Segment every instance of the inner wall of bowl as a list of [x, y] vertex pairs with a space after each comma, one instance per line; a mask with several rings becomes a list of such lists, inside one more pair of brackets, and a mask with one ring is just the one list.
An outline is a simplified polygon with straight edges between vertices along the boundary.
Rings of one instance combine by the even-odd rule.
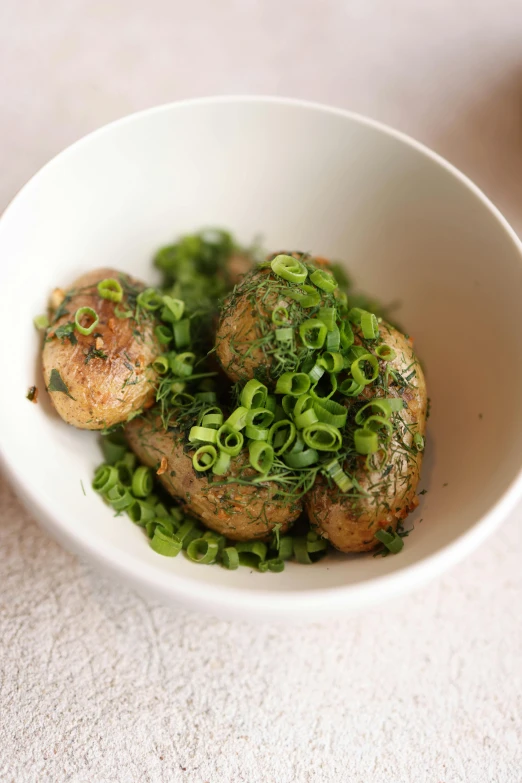
[[[496, 218], [466, 184], [425, 154], [376, 128], [344, 115], [277, 103], [227, 102], [172, 107], [132, 118], [94, 134], [55, 160], [28, 186], [0, 223], [1, 290], [13, 292], [0, 312], [0, 327], [4, 336], [3, 356], [10, 373], [0, 389], [2, 440], [8, 458], [20, 478], [29, 477], [30, 492], [80, 541], [104, 545], [128, 562], [203, 581], [259, 589], [302, 589], [355, 583], [398, 570], [450, 544], [487, 512], [518, 474], [520, 459], [522, 375], [519, 349], [521, 270], [518, 248]], [[425, 368], [432, 405], [425, 469], [420, 487], [428, 490], [413, 518], [418, 522], [400, 558], [334, 557], [314, 568], [290, 567], [282, 575], [270, 576], [197, 567], [181, 559], [160, 558], [150, 550], [141, 531], [124, 518], [115, 519], [89, 488], [91, 473], [100, 458], [95, 436], [70, 429], [54, 416], [42, 393], [42, 404], [30, 406], [23, 396], [36, 377], [35, 361], [39, 343], [31, 324], [34, 314], [43, 311], [49, 291], [57, 285], [67, 286], [79, 273], [96, 266], [113, 266], [151, 280], [150, 258], [157, 247], [205, 224], [231, 228], [244, 243], [261, 234], [267, 249], [295, 248], [342, 259], [360, 287], [385, 301], [401, 301], [397, 317], [412, 336]]]

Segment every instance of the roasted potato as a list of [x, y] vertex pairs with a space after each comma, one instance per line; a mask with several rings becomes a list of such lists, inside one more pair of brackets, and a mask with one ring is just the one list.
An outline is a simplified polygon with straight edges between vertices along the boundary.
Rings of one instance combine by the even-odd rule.
[[[184, 447], [186, 442], [183, 433], [174, 431], [165, 431], [160, 420], [152, 414], [132, 421], [125, 427], [125, 434], [129, 445], [142, 463], [156, 469], [160, 468], [158, 478], [170, 494], [182, 501], [187, 511], [202, 521], [209, 528], [234, 540], [242, 541], [266, 538], [275, 525], [280, 525], [280, 530], [283, 534], [302, 512], [301, 501], [290, 502], [286, 499], [274, 498], [275, 487], [271, 485], [244, 485], [235, 483], [225, 484], [226, 478], [199, 473], [194, 470], [192, 460], [194, 449], [187, 451]], [[246, 468], [247, 456], [242, 454], [233, 460], [230, 476], [259, 475]]]
[[[341, 552], [362, 552], [374, 549], [380, 542], [373, 537], [377, 530], [391, 528], [395, 531], [399, 521], [405, 518], [419, 504], [416, 494], [423, 454], [415, 448], [413, 441], [416, 433], [424, 436], [427, 407], [426, 387], [423, 372], [412, 348], [411, 341], [388, 324], [382, 323], [380, 327], [381, 338], [396, 352], [396, 358], [389, 363], [389, 369], [396, 371], [398, 380], [391, 378], [387, 393], [382, 389], [377, 390], [377, 396], [402, 397], [405, 409], [396, 414], [396, 425], [386, 455], [379, 454], [369, 460], [370, 470], [366, 467], [366, 457], [357, 457], [355, 465], [344, 467], [351, 470], [361, 489], [344, 494], [320, 475], [312, 489], [305, 497], [305, 507], [311, 523], [321, 535]], [[366, 391], [358, 401], [367, 401], [376, 394], [367, 386]], [[355, 401], [354, 408], [361, 406]]]
[[[106, 268], [90, 272], [80, 277], [67, 292], [54, 292], [51, 304], [54, 308], [52, 323], [47, 331], [43, 348], [43, 370], [46, 388], [59, 415], [68, 423], [82, 429], [99, 430], [126, 421], [130, 415], [153, 403], [156, 375], [150, 363], [163, 351], [155, 338], [153, 318], [144, 310], [137, 321], [134, 317], [118, 318], [115, 314], [116, 306], [121, 311], [134, 308], [136, 297], [146, 286], [125, 274]], [[80, 307], [90, 307], [98, 313], [99, 321], [92, 333], [88, 335], [80, 334], [74, 326], [75, 314]], [[119, 279], [124, 291], [123, 300], [117, 304], [100, 296], [97, 289], [98, 283], [107, 278]]]

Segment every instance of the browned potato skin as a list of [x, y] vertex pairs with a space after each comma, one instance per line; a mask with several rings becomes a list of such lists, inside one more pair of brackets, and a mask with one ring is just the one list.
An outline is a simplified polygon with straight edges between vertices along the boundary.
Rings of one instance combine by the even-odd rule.
[[[394, 454], [388, 453], [394, 467], [385, 481], [379, 471], [366, 471], [365, 457], [360, 457], [356, 478], [363, 489], [372, 492], [372, 486], [382, 481], [381, 486], [373, 490], [375, 498], [353, 498], [329, 487], [322, 477], [318, 478], [313, 488], [305, 497], [305, 507], [311, 523], [323, 537], [339, 550], [346, 553], [370, 551], [380, 545], [374, 537], [376, 530], [390, 528], [396, 530], [398, 522], [406, 517], [418, 504], [416, 493], [422, 462], [422, 451], [406, 460], [406, 452], [395, 437], [393, 445]], [[397, 357], [389, 363], [391, 367], [401, 372], [414, 363], [416, 374], [410, 381], [411, 386], [400, 393], [391, 385], [386, 396], [401, 396], [405, 406], [400, 415], [405, 424], [417, 424], [415, 431], [424, 435], [427, 409], [427, 397], [424, 375], [408, 339], [394, 328], [383, 323], [380, 328], [382, 339], [396, 351]], [[403, 438], [406, 445], [412, 446], [413, 434], [405, 430]], [[369, 388], [364, 397], [370, 397], [374, 395]]]
[[[148, 416], [135, 419], [126, 426], [125, 433], [129, 445], [143, 463], [155, 469], [160, 466], [162, 457], [167, 459], [166, 471], [158, 473], [158, 478], [170, 494], [184, 503], [186, 511], [197, 517], [209, 528], [234, 540], [241, 541], [256, 539], [265, 539], [276, 524], [281, 524], [280, 530], [283, 534], [302, 512], [302, 504], [298, 501], [276, 500], [272, 499], [272, 489], [266, 486], [248, 486], [233, 484], [216, 486], [216, 482], [222, 482], [226, 477], [208, 477], [195, 471], [192, 464], [193, 450], [184, 452], [185, 439], [181, 433], [163, 430], [160, 420]], [[245, 464], [246, 457], [241, 455], [234, 460], [231, 475], [235, 476]]]
[[[135, 287], [144, 288], [143, 284], [113, 269], [104, 268], [89, 272], [75, 281], [70, 291], [76, 291], [66, 309], [70, 312], [59, 318], [48, 330], [43, 349], [43, 372], [47, 389], [52, 369], [57, 369], [71, 396], [61, 392], [49, 392], [53, 405], [64, 421], [80, 429], [99, 430], [125, 421], [129, 415], [153, 402], [156, 375], [150, 364], [162, 351], [153, 333], [154, 320], [145, 316], [138, 325], [133, 318], [121, 319], [114, 316], [115, 306], [125, 309], [125, 296], [120, 304], [99, 297], [96, 286], [102, 279], [124, 277]], [[99, 322], [93, 333], [99, 334], [98, 345], [107, 356], [106, 360], [95, 356], [85, 363], [87, 353], [91, 347], [96, 347], [96, 337], [74, 332], [77, 342], [74, 346], [68, 339], [51, 338], [56, 328], [73, 320], [76, 309], [85, 306], [93, 307], [99, 315]], [[141, 339], [136, 338], [134, 330], [140, 331]]]

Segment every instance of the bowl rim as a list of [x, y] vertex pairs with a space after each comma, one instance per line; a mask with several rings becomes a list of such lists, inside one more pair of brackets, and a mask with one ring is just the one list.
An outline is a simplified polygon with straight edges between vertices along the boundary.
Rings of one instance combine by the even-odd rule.
[[[50, 497], [34, 492], [23, 473], [23, 468], [10, 458], [0, 431], [0, 462], [22, 501], [55, 537], [94, 564], [102, 565], [105, 570], [116, 574], [126, 582], [170, 604], [179, 604], [211, 614], [279, 620], [284, 619], [315, 620], [348, 611], [360, 610], [398, 595], [413, 587], [420, 587], [460, 561], [474, 550], [492, 533], [515, 506], [522, 494], [522, 460], [517, 474], [504, 492], [474, 524], [468, 531], [432, 554], [393, 573], [372, 578], [351, 585], [303, 590], [278, 590], [248, 589], [205, 583], [195, 578], [164, 572], [128, 553], [124, 553], [115, 545], [91, 536], [88, 527], [73, 527]], [[119, 127], [143, 117], [199, 105], [250, 103], [254, 104], [294, 106], [314, 112], [333, 114], [378, 131], [412, 148], [435, 163], [461, 182], [489, 211], [508, 235], [522, 259], [522, 243], [504, 216], [475, 183], [443, 157], [412, 137], [381, 122], [352, 111], [306, 100], [265, 95], [221, 95], [175, 101], [135, 112], [97, 128], [74, 142], [49, 160], [19, 189], [0, 217], [0, 235], [18, 202], [36, 179], [49, 167], [113, 127]]]

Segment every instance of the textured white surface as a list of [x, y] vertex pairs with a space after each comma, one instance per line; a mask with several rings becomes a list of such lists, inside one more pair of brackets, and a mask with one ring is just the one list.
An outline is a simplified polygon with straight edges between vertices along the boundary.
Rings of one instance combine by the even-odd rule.
[[[198, 783], [345, 781], [360, 783], [519, 783], [522, 779], [522, 718], [521, 539], [519, 510], [475, 556], [434, 585], [397, 603], [349, 621], [299, 629], [241, 626], [168, 611], [106, 581], [50, 541], [26, 514], [0, 477], [0, 781], [72, 781], [76, 783], [167, 781]], [[275, 2], [195, 0], [191, 3], [84, 0], [41, 2], [5, 0], [0, 7], [0, 140], [3, 153], [0, 208], [24, 181], [53, 154], [88, 130], [130, 111], [172, 99], [212, 93], [259, 92], [291, 95], [333, 103], [369, 114], [412, 133], [452, 160], [481, 185], [520, 231], [522, 194], [521, 54], [522, 6], [517, 0], [478, 0], [429, 2], [380, 0]]]

